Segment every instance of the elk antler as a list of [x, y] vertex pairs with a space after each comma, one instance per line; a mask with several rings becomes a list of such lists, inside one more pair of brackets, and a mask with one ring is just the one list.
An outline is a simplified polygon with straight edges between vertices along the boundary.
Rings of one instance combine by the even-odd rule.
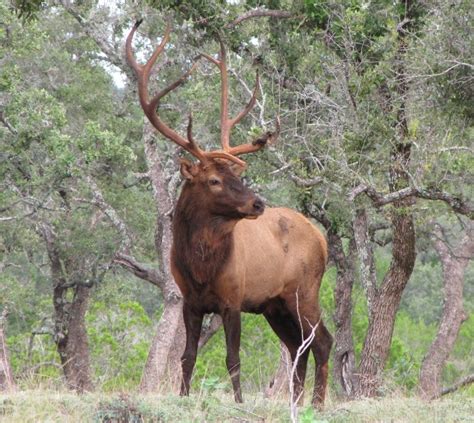
[[[276, 139], [275, 135], [269, 132], [251, 143], [230, 148], [230, 131], [242, 118], [246, 116], [255, 104], [258, 85], [258, 73], [256, 86], [252, 96], [246, 107], [233, 119], [228, 119], [228, 87], [226, 62], [224, 45], [220, 39], [221, 48], [220, 61], [205, 54], [200, 55], [217, 65], [221, 71], [221, 141], [223, 149], [209, 152], [203, 151], [194, 140], [192, 136], [192, 118], [190, 114], [187, 132], [187, 140], [172, 129], [162, 121], [157, 111], [161, 98], [184, 83], [197, 66], [197, 62], [177, 80], [162, 90], [150, 100], [148, 92], [148, 84], [152, 68], [168, 42], [172, 26], [168, 23], [163, 39], [144, 66], [138, 64], [132, 52], [132, 43], [133, 37], [142, 20], [135, 23], [126, 40], [126, 58], [130, 66], [134, 69], [138, 82], [138, 91], [141, 107], [151, 123], [162, 135], [179, 145], [204, 164], [213, 158], [219, 158], [231, 161], [245, 167], [245, 162], [236, 156], [242, 154], [257, 151], [263, 147], [270, 138]], [[278, 133], [279, 131], [279, 120], [278, 122]]]
[[223, 150], [234, 156], [258, 151], [265, 146], [268, 142], [275, 141], [278, 137], [280, 130], [280, 121], [278, 117], [276, 119], [276, 131], [272, 132], [268, 131], [263, 135], [249, 143], [233, 147], [230, 146], [230, 135], [232, 128], [242, 120], [252, 109], [255, 105], [259, 84], [259, 75], [257, 69], [255, 86], [251, 98], [245, 108], [234, 118], [228, 118], [228, 85], [227, 62], [226, 51], [221, 38], [219, 36], [220, 50], [219, 60], [203, 53], [200, 55], [216, 65], [219, 69], [221, 76], [221, 143]]

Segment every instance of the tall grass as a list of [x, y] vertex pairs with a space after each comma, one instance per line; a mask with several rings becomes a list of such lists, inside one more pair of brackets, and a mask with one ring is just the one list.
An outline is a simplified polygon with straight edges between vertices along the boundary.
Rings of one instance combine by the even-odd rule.
[[[290, 418], [288, 403], [284, 398], [270, 400], [263, 398], [262, 393], [246, 393], [244, 405], [234, 403], [232, 394], [219, 388], [211, 389], [202, 385], [200, 390], [187, 398], [183, 398], [165, 393], [150, 395], [115, 393], [110, 394], [92, 393], [79, 396], [68, 392], [43, 389], [22, 391], [8, 395], [0, 395], [0, 422], [24, 423], [53, 422], [118, 422], [123, 423], [146, 422], [288, 422]], [[412, 422], [417, 423], [474, 422], [474, 395], [468, 389], [432, 402], [424, 402], [418, 398], [394, 394], [380, 399], [370, 399], [347, 402], [340, 402], [330, 398], [323, 412], [316, 412], [309, 405], [301, 408], [299, 418], [302, 423], [331, 422]]]

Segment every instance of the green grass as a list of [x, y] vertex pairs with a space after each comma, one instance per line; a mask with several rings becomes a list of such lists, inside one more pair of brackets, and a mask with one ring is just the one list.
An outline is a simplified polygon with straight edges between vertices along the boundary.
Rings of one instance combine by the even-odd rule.
[[[204, 390], [187, 398], [182, 398], [175, 395], [146, 395], [118, 393], [112, 394], [92, 393], [79, 396], [68, 392], [41, 390], [31, 390], [0, 396], [0, 422], [24, 423], [53, 422], [106, 422], [110, 423], [161, 422], [289, 422], [289, 410], [286, 400], [267, 400], [260, 394], [246, 393], [244, 404], [235, 404], [231, 395], [220, 390], [209, 392]], [[433, 402], [425, 402], [415, 397], [392, 396], [380, 399], [362, 400], [347, 402], [338, 402], [330, 399], [324, 412], [316, 412], [309, 406], [302, 407], [299, 413], [299, 420], [303, 423], [328, 422], [412, 422], [417, 423], [474, 422], [474, 397], [467, 391], [454, 394]]]

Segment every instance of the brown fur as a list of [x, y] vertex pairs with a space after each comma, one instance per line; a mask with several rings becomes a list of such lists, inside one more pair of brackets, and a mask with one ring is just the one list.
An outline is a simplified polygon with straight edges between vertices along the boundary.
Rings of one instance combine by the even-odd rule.
[[[322, 323], [318, 300], [318, 294], [327, 259], [327, 248], [324, 236], [301, 214], [286, 208], [268, 208], [262, 213], [263, 205], [253, 192], [246, 188], [226, 163], [216, 161], [211, 164], [187, 165], [183, 174], [187, 179], [176, 208], [173, 226], [172, 272], [185, 300], [184, 313], [187, 332], [187, 344], [183, 359], [183, 377], [182, 394], [189, 393], [189, 382], [194, 364], [203, 313], [218, 312], [223, 318], [228, 350], [227, 366], [231, 375], [236, 400], [241, 401], [239, 374], [240, 312], [263, 313], [276, 333], [288, 347], [293, 359], [301, 342], [302, 334], [307, 338], [313, 326], [318, 325], [315, 340], [310, 347], [317, 361], [314, 403], [321, 404], [324, 400], [327, 378], [327, 364], [332, 338]], [[299, 395], [303, 387], [309, 349], [300, 360], [295, 381], [295, 395]]]

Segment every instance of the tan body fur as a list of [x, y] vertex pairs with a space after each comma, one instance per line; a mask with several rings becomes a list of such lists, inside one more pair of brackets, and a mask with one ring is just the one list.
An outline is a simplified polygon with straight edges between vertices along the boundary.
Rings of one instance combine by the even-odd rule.
[[315, 227], [302, 215], [292, 210], [283, 208], [266, 208], [264, 214], [255, 220], [241, 219], [235, 226], [233, 233], [234, 249], [229, 261], [222, 270], [221, 274], [215, 282], [214, 289], [218, 297], [225, 306], [233, 309], [253, 312], [259, 306], [278, 296], [288, 300], [298, 291], [306, 296], [317, 307], [320, 281], [325, 269], [327, 254], [326, 240], [319, 230]]

